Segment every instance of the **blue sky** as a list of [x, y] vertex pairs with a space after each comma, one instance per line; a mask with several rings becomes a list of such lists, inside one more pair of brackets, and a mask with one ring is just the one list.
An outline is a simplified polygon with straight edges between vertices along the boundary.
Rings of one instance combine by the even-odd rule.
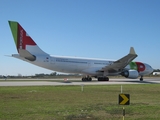
[[114, 59], [116, 60], [122, 57], [128, 53], [131, 46], [133, 46], [138, 56], [134, 61], [139, 61], [144, 62], [149, 64], [156, 69], [160, 69], [160, 6], [160, 0], [46, 0], [28, 0], [24, 1], [20, 0], [15, 0], [13, 3], [9, 0], [1, 0], [0, 3], [1, 18], [0, 22], [1, 30], [0, 34], [1, 38], [0, 58], [0, 75], [16, 75], [20, 74], [25, 75], [33, 75], [37, 73], [51, 73], [52, 71], [48, 70], [35, 66], [23, 61], [14, 58], [3, 56], [13, 54], [17, 52], [10, 29], [8, 24], [8, 20], [18, 21], [27, 32], [35, 41], [39, 46], [42, 49], [46, 52], [53, 55], [75, 56], [84, 57], [99, 58]]

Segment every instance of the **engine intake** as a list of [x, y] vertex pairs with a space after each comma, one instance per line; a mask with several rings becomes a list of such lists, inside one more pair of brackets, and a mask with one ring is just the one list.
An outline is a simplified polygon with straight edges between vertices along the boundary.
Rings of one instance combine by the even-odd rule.
[[122, 72], [121, 75], [127, 78], [134, 79], [138, 78], [139, 74], [137, 70], [129, 70]]

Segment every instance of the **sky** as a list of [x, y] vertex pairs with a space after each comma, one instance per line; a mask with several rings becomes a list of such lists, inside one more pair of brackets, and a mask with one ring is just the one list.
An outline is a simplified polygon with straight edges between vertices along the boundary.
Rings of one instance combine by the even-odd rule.
[[53, 55], [72, 56], [92, 58], [96, 58], [111, 59], [117, 60], [126, 55], [127, 55], [131, 46], [134, 48], [138, 56], [134, 61], [138, 61], [150, 64], [154, 69], [160, 69], [160, 6], [160, 0], [28, 0], [24, 1], [20, 0], [15, 0], [13, 3], [9, 0], [0, 0], [0, 12], [1, 10], [0, 19], [0, 39], [1, 43], [0, 52], [0, 75], [34, 75], [40, 73], [50, 74], [54, 71], [44, 69], [20, 60], [15, 58], [4, 56], [7, 55], [16, 54], [17, 52], [13, 38], [9, 27], [8, 20], [15, 21], [19, 22], [21, 25], [34, 40], [41, 49], [48, 53]]

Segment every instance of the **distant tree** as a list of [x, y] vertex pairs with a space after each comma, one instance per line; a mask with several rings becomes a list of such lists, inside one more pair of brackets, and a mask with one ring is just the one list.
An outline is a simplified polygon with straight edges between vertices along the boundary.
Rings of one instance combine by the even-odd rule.
[[58, 74], [55, 72], [53, 72], [49, 75], [52, 76], [56, 76]]
[[44, 77], [46, 75], [43, 73], [39, 73], [41, 74], [35, 74], [35, 77]]

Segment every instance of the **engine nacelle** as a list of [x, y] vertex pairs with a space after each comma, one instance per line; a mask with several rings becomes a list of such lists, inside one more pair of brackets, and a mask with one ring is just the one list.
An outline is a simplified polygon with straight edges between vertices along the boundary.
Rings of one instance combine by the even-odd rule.
[[129, 70], [122, 72], [121, 75], [127, 78], [134, 79], [138, 78], [139, 74], [137, 70]]

